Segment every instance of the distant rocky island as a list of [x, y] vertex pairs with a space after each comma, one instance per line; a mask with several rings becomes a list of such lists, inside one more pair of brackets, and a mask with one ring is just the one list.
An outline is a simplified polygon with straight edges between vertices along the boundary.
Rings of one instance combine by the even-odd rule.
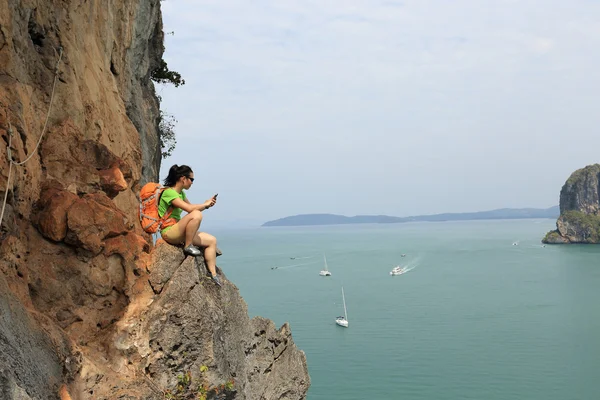
[[341, 215], [329, 214], [304, 214], [292, 216], [266, 222], [262, 226], [266, 227], [285, 226], [335, 225], [344, 224], [387, 223], [428, 222], [454, 221], [469, 220], [504, 219], [545, 218], [557, 218], [560, 214], [559, 205], [545, 209], [525, 208], [516, 209], [510, 208], [506, 208], [487, 211], [464, 213], [448, 213], [429, 215], [424, 215], [405, 217], [399, 217], [383, 215], [362, 215], [350, 217]]
[[575, 243], [600, 243], [600, 164], [593, 164], [573, 172], [561, 189], [559, 206], [561, 211], [557, 221], [557, 229], [547, 233], [542, 242], [552, 244]]

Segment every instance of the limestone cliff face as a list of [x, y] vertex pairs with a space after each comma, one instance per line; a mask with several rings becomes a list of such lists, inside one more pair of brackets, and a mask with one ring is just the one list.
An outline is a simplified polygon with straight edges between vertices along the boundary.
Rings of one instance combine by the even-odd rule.
[[549, 232], [542, 241], [546, 243], [600, 243], [600, 164], [594, 164], [578, 170], [572, 174], [562, 188], [560, 194], [560, 210], [561, 214], [557, 221], [557, 230]]
[[[115, 334], [116, 346], [122, 350], [124, 366], [126, 360], [141, 360], [147, 374], [160, 388], [173, 388], [176, 381], [173, 371], [189, 371], [194, 381], [205, 379], [214, 384], [221, 384], [232, 379], [236, 382], [235, 388], [238, 399], [301, 399], [305, 397], [310, 383], [304, 353], [297, 349], [292, 339], [290, 328], [286, 323], [277, 331], [272, 321], [259, 317], [249, 320], [246, 305], [235, 286], [225, 278], [222, 287], [218, 287], [210, 278], [201, 257], [184, 259], [181, 251], [162, 242], [153, 253], [149, 281], [154, 293], [150, 300], [130, 308], [124, 318], [118, 322]], [[203, 366], [209, 369], [202, 373]]]
[[[295, 348], [287, 325], [277, 331], [267, 319], [248, 320], [246, 308], [234, 285], [226, 280], [222, 290], [208, 285], [178, 250], [165, 245], [163, 250], [154, 250], [150, 238], [141, 231], [137, 219], [139, 184], [157, 179], [161, 160], [157, 131], [159, 108], [149, 73], [161, 60], [163, 37], [159, 0], [108, 1], [6, 0], [0, 3], [0, 200], [8, 195], [0, 230], [0, 399], [158, 399], [177, 383], [177, 375], [189, 371], [196, 381], [211, 386], [234, 380], [227, 398], [250, 399], [303, 399], [309, 384], [304, 354]], [[23, 166], [9, 165], [7, 151], [9, 142], [13, 160], [19, 162], [31, 157]], [[38, 147], [38, 143], [53, 98], [45, 133]]]

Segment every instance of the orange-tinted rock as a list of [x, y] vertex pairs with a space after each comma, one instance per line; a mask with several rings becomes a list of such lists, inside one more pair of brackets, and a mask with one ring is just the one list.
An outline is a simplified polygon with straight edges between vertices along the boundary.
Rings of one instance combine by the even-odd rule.
[[81, 149], [82, 145], [82, 133], [72, 120], [68, 119], [56, 126], [51, 127], [40, 147], [40, 155], [47, 174], [53, 177], [58, 177], [65, 186], [74, 185], [78, 193], [91, 193], [100, 190], [100, 179], [97, 173], [96, 162], [94, 158], [84, 156]]
[[95, 255], [99, 254], [102, 250], [104, 246], [104, 240], [113, 237], [125, 234], [128, 230], [127, 226], [128, 222], [124, 214], [103, 194], [85, 195], [82, 199], [76, 200], [69, 209], [67, 216], [68, 232], [65, 238], [65, 242], [74, 245], [79, 246], [90, 251]]
[[97, 171], [100, 178], [100, 184], [103, 190], [110, 198], [114, 198], [118, 193], [127, 189], [128, 187], [127, 183], [121, 170], [117, 165], [111, 166], [111, 168]]
[[[103, 193], [99, 191], [98, 193], [88, 194], [83, 197], [84, 198], [95, 202], [104, 207], [114, 211], [114, 212], [119, 214], [125, 226], [128, 231], [134, 229], [134, 223], [138, 223], [137, 216], [134, 220], [129, 219], [125, 213], [120, 209], [116, 205], [113, 200], [112, 200]], [[125, 232], [119, 230], [119, 231], [110, 232], [108, 236], [112, 237]]]
[[106, 239], [103, 254], [107, 257], [116, 254], [121, 255], [125, 261], [134, 261], [142, 251], [147, 252], [149, 251], [149, 245], [143, 237], [132, 232], [129, 232], [128, 234]]
[[85, 140], [82, 133], [74, 124], [72, 120], [68, 119], [51, 129], [41, 147], [41, 156], [47, 172], [50, 176], [59, 176], [66, 185], [75, 184], [79, 193], [93, 193], [99, 190], [103, 190], [112, 198], [128, 187], [126, 177], [132, 178], [131, 169], [127, 163], [116, 155], [102, 143], [90, 140]]
[[83, 285], [86, 291], [97, 296], [108, 296], [114, 289], [121, 290], [124, 286], [125, 274], [121, 259], [117, 256], [106, 257], [102, 254], [92, 259], [88, 265], [88, 269], [83, 276]]
[[62, 241], [65, 237], [67, 233], [67, 211], [76, 200], [78, 200], [78, 196], [67, 191], [56, 188], [49, 188], [43, 191], [38, 202], [34, 220], [41, 234], [48, 239], [55, 241]]
[[[4, 383], [12, 381], [25, 397], [35, 399], [60, 399], [117, 398], [123, 393], [132, 398], [150, 399], [154, 393], [144, 385], [144, 378], [128, 376], [121, 368], [108, 368], [112, 363], [110, 349], [104, 346], [100, 327], [109, 325], [119, 317], [129, 301], [125, 292], [132, 282], [125, 282], [124, 261], [120, 255], [105, 256], [100, 252], [92, 269], [88, 251], [64, 243], [67, 236], [89, 248], [101, 249], [104, 239], [124, 234], [136, 220], [138, 202], [133, 190], [124, 190], [116, 197], [121, 213], [116, 213], [113, 205], [103, 209], [112, 200], [104, 194], [98, 171], [112, 168], [115, 161], [129, 187], [158, 176], [160, 161], [156, 123], [159, 114], [158, 103], [149, 74], [161, 59], [163, 38], [159, 0], [116, 1], [106, 8], [102, 2], [88, 2], [82, 7], [40, 0], [30, 0], [13, 6], [4, 1], [0, 5], [0, 196], [6, 190], [9, 167], [7, 153], [9, 122], [12, 127], [12, 158], [17, 161], [29, 160], [22, 166], [13, 166], [7, 202], [0, 231], [0, 304], [6, 305], [0, 323], [0, 366], [0, 398], [5, 399]], [[53, 191], [43, 195], [45, 184], [52, 179], [58, 182]], [[77, 356], [79, 347], [85, 354], [83, 375], [77, 372], [82, 358]], [[94, 198], [78, 199], [86, 193], [99, 193], [105, 200]], [[81, 208], [70, 213], [67, 204], [72, 200]], [[59, 77], [53, 85], [56, 69]]]
[[[273, 353], [271, 343], [282, 340], [255, 342], [271, 335], [261, 326], [249, 332], [245, 306], [234, 286], [226, 282], [222, 291], [193, 268], [189, 259], [182, 270], [179, 264], [166, 265], [164, 259], [156, 270], [172, 280], [158, 283], [166, 285], [165, 296], [153, 296], [145, 271], [151, 255], [126, 247], [139, 245], [139, 237], [129, 237], [130, 231], [142, 232], [137, 219], [138, 201], [136, 196], [142, 184], [158, 178], [160, 166], [160, 141], [156, 124], [161, 111], [149, 75], [162, 61], [163, 35], [159, 0], [114, 1], [109, 8], [99, 1], [70, 6], [65, 2], [28, 0], [15, 6], [0, 2], [0, 143], [0, 195], [7, 186], [8, 165], [6, 151], [8, 125], [12, 124], [12, 157], [20, 162], [31, 156], [27, 164], [12, 169], [11, 190], [0, 231], [0, 304], [6, 305], [0, 323], [1, 383], [10, 382], [27, 398], [38, 399], [112, 399], [116, 398], [157, 399], [165, 396], [140, 372], [151, 366], [161, 384], [176, 382], [177, 366], [167, 373], [166, 364], [195, 367], [210, 362], [211, 376], [221, 384], [235, 371], [240, 388], [257, 387], [239, 398], [277, 398], [270, 388], [277, 387], [292, 400], [306, 397], [267, 379], [281, 373], [287, 383], [306, 380], [278, 367], [289, 364], [290, 348], [276, 359], [258, 353], [263, 362], [242, 365], [252, 347]], [[98, 171], [108, 170], [117, 165], [130, 190], [119, 191], [113, 201], [107, 196]], [[53, 241], [64, 236], [60, 224], [62, 212], [53, 197], [64, 190], [77, 197], [66, 211], [66, 234], [62, 242]], [[126, 340], [112, 340], [116, 325], [134, 338], [126, 348], [121, 346]], [[155, 335], [168, 333], [166, 355], [156, 345]], [[164, 321], [178, 315], [190, 318], [183, 327]], [[32, 221], [37, 208], [51, 209], [55, 217], [47, 219], [41, 213]], [[182, 360], [185, 349], [207, 348], [209, 352], [191, 354]], [[269, 367], [269, 373], [246, 377], [245, 372]], [[45, 184], [52, 179], [60, 184], [43, 196]], [[181, 249], [171, 248], [175, 260], [184, 258]], [[237, 331], [249, 333], [245, 337], [228, 335]], [[151, 313], [152, 325], [144, 322]], [[55, 70], [59, 76], [54, 86]]]
[[70, 396], [67, 388], [66, 385], [63, 384], [60, 389], [59, 392], [60, 400], [72, 400], [71, 396]]

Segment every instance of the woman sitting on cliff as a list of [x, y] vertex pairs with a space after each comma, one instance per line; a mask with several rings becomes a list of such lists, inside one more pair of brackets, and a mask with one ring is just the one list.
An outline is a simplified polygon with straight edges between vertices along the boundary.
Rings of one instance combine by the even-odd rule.
[[[198, 247], [203, 248], [206, 265], [215, 283], [220, 284], [216, 271], [216, 257], [217, 241], [215, 237], [205, 232], [198, 232], [203, 217], [202, 212], [216, 204], [216, 195], [201, 204], [191, 204], [184, 191], [189, 189], [193, 183], [194, 177], [192, 169], [185, 165], [173, 165], [163, 183], [167, 187], [162, 193], [158, 207], [159, 215], [162, 218], [171, 206], [173, 210], [169, 218], [176, 219], [176, 223], [161, 230], [161, 236], [168, 243], [174, 245], [184, 245], [184, 254], [194, 256], [202, 254]], [[181, 217], [182, 210], [187, 212], [186, 216]]]

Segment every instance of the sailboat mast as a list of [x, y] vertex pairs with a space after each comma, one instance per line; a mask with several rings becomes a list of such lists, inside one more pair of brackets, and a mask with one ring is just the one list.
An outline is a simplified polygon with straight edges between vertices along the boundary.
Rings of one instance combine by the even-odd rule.
[[347, 315], [347, 313], [345, 301], [344, 290], [342, 286], [342, 294], [343, 298], [344, 312], [346, 321], [348, 320]]
[[326, 256], [324, 256], [325, 271], [328, 271], [327, 261], [326, 260]]

